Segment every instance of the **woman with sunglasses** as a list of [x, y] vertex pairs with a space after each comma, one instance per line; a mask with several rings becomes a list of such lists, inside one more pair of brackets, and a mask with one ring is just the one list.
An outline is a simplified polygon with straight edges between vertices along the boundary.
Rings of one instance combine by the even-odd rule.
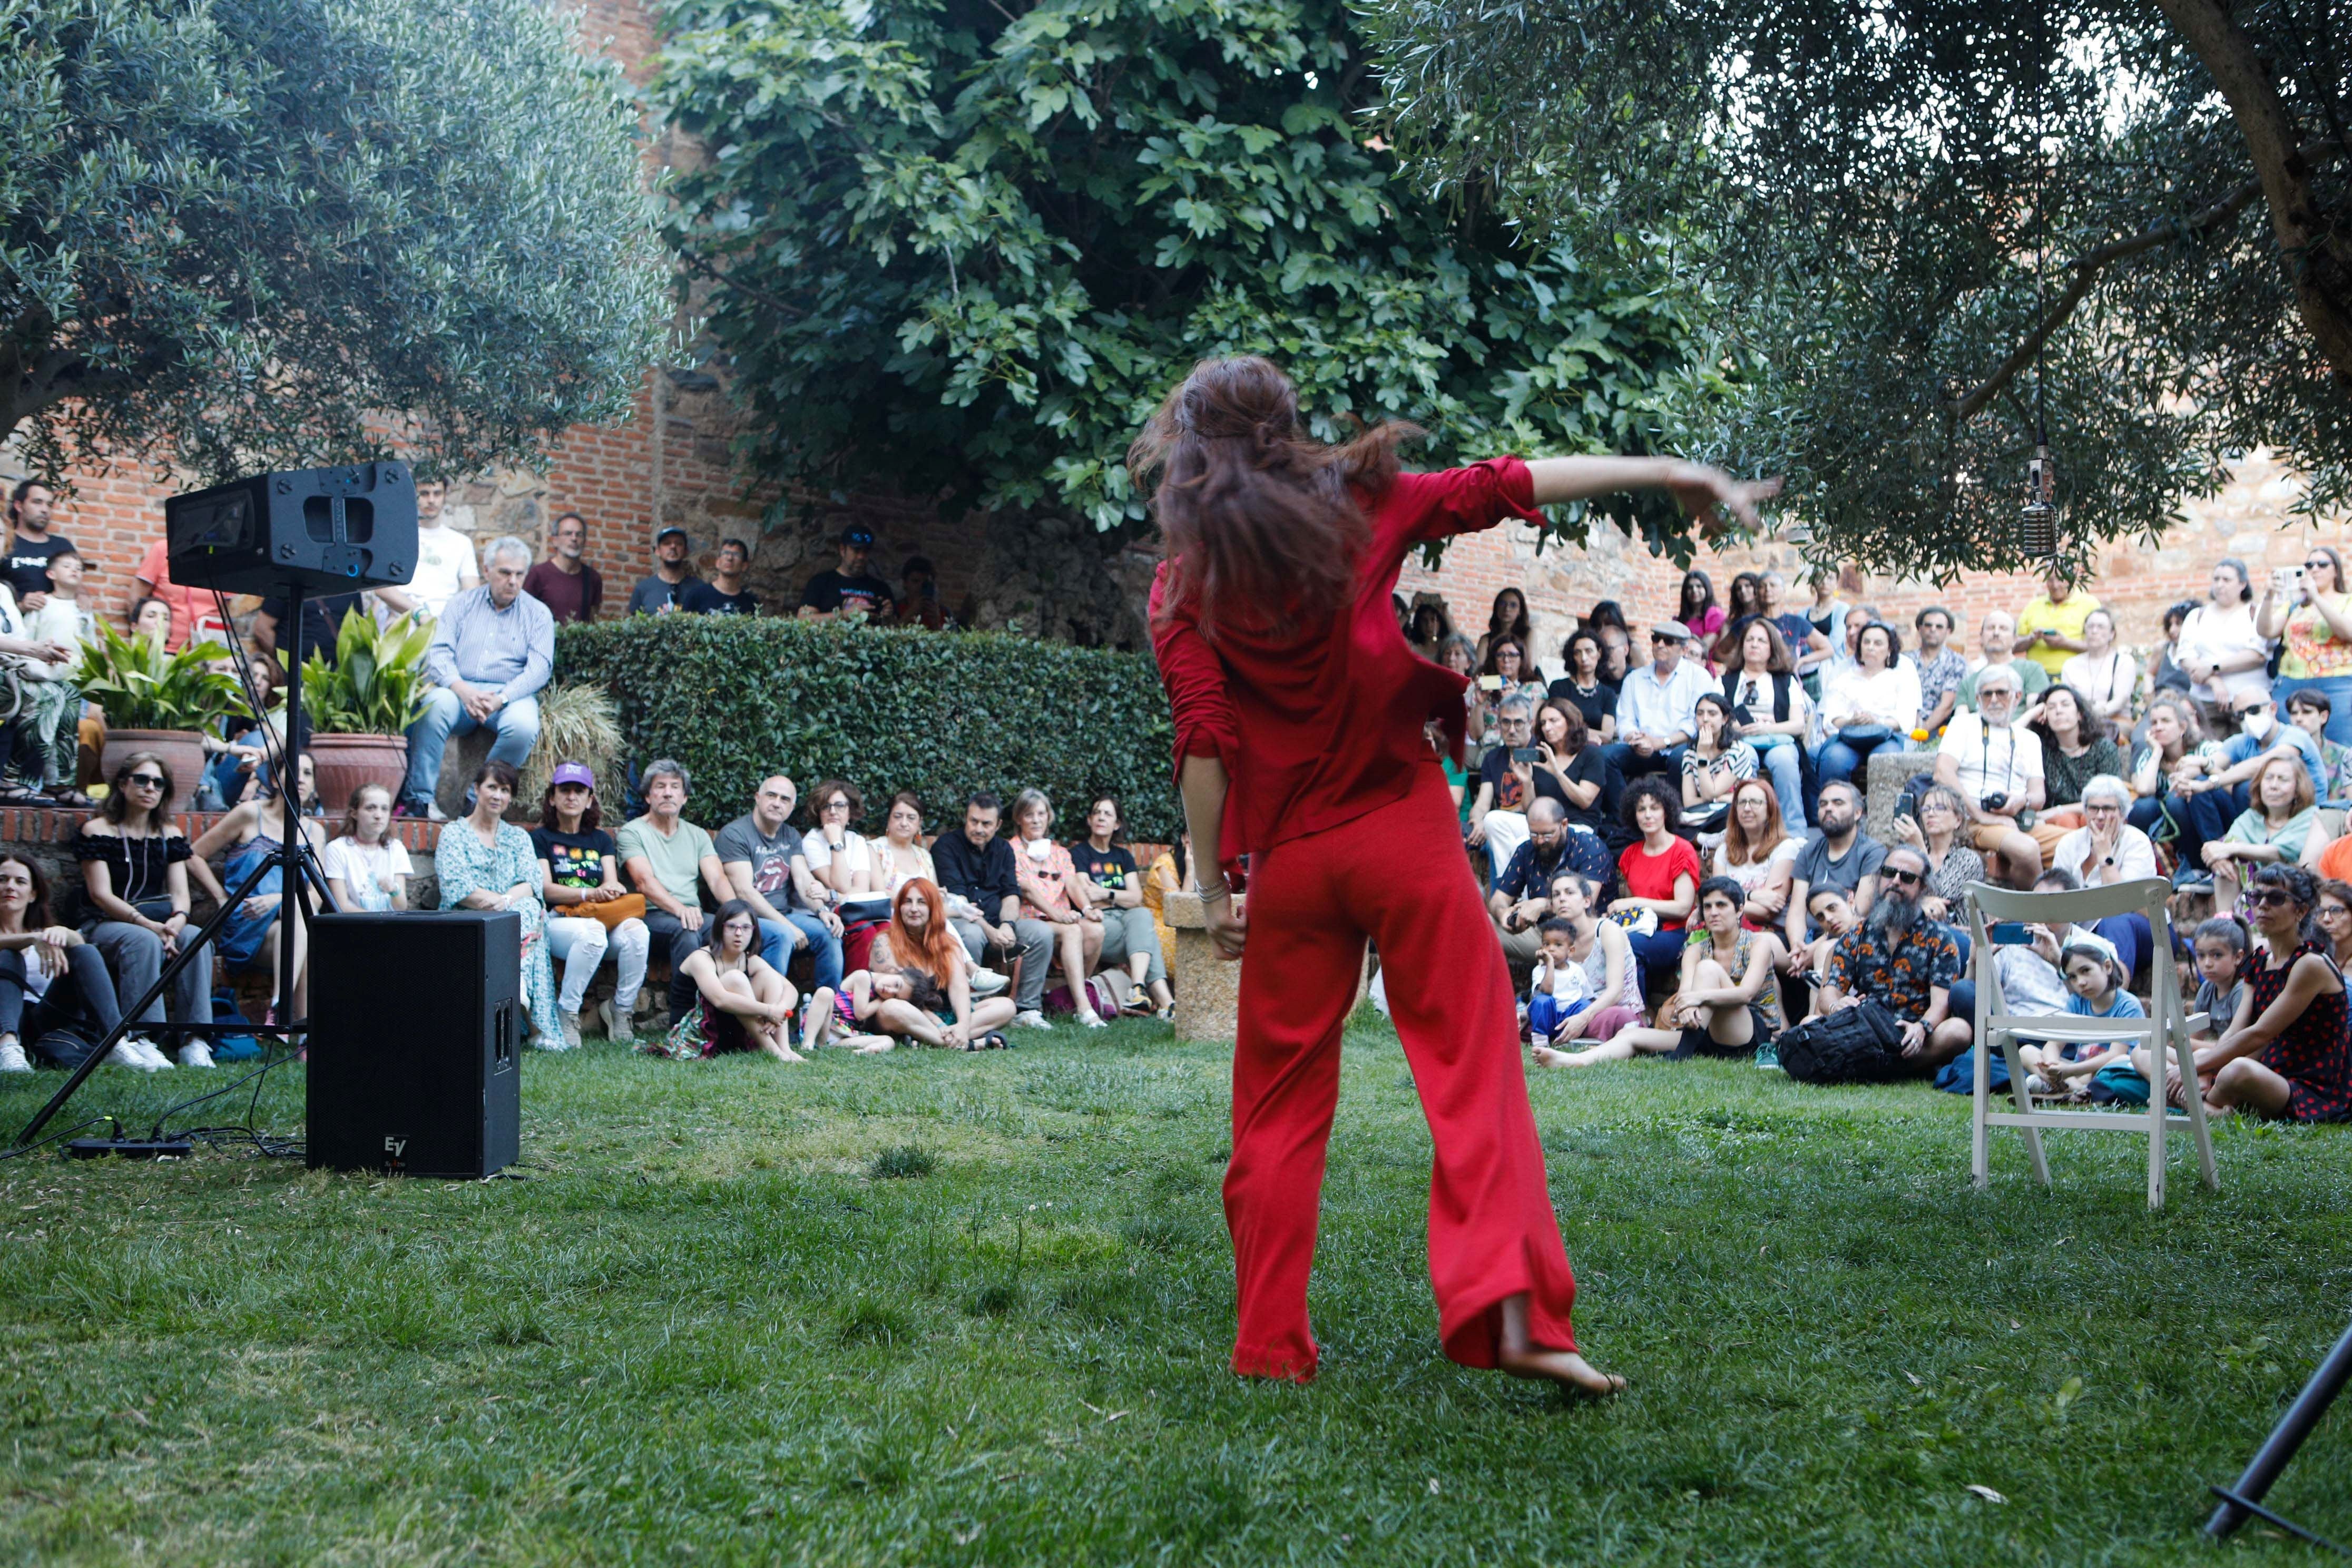
[[[190, 861], [196, 850], [167, 816], [175, 781], [157, 752], [131, 752], [117, 763], [101, 810], [83, 823], [72, 846], [86, 884], [81, 933], [102, 956], [114, 980], [118, 1008], [126, 1011], [144, 995], [190, 933]], [[209, 1026], [212, 1021], [212, 953], [201, 952], [181, 969], [171, 990], [169, 1013], [161, 996], [134, 1019], [138, 1025], [173, 1023]], [[200, 1033], [183, 1036], [176, 1057], [182, 1066], [206, 1068], [214, 1065], [208, 1042]], [[151, 1042], [126, 1040], [136, 1055], [160, 1051]]]
[[[2325, 947], [2306, 935], [2305, 921], [2316, 902], [2317, 886], [2309, 873], [2298, 867], [2269, 863], [2254, 870], [2243, 904], [2263, 947], [2251, 964], [2238, 1013], [2213, 1044], [2197, 1049], [2192, 1058], [2209, 1113], [2245, 1109], [2266, 1117], [2305, 1121], [2352, 1121], [2352, 1047], [2342, 971]], [[2188, 1089], [2173, 1068], [2166, 1073], [2168, 1096], [2182, 1105]]]
[[2299, 578], [2285, 571], [2274, 572], [2256, 612], [2257, 627], [2265, 637], [2284, 637], [2273, 695], [2283, 703], [2297, 689], [2313, 689], [2325, 692], [2332, 703], [2326, 737], [2339, 744], [2352, 745], [2352, 592], [2348, 592], [2341, 555], [2332, 546], [2317, 545], [2306, 550]]

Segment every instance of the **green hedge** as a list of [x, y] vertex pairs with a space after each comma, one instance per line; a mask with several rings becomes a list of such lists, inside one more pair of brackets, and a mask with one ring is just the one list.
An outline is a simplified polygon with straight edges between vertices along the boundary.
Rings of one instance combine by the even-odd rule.
[[761, 777], [788, 773], [806, 795], [822, 777], [842, 776], [860, 788], [868, 810], [862, 830], [877, 834], [890, 794], [910, 788], [921, 797], [931, 831], [959, 821], [961, 798], [984, 787], [1009, 799], [1023, 787], [1043, 788], [1056, 805], [1056, 837], [1079, 837], [1088, 798], [1108, 792], [1121, 799], [1132, 838], [1172, 842], [1181, 812], [1171, 777], [1172, 722], [1154, 662], [1147, 656], [1088, 649], [1001, 634], [940, 634], [761, 618], [675, 615], [561, 627], [555, 664], [558, 680], [600, 682], [614, 695], [634, 763], [673, 756], [694, 776], [687, 816], [712, 829], [742, 813]]

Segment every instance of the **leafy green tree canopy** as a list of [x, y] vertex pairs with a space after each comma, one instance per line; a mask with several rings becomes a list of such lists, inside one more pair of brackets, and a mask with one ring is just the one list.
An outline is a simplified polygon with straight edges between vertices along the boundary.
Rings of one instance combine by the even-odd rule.
[[[1670, 385], [1700, 378], [1688, 296], [1643, 245], [1526, 247], [1498, 224], [1465, 222], [1413, 192], [1360, 112], [1376, 101], [1362, 45], [1340, 0], [908, 0], [887, 5], [803, 0], [679, 0], [656, 91], [708, 156], [677, 181], [677, 239], [756, 428], [748, 458], [764, 472], [805, 482], [947, 488], [979, 504], [1087, 519], [1106, 531], [1144, 517], [1121, 465], [1127, 445], [1153, 405], [1202, 355], [1265, 353], [1291, 371], [1319, 435], [1344, 435], [1349, 417], [1409, 416], [1435, 434], [1425, 461], [1511, 450], [1649, 449]], [[1638, 515], [1622, 510], [1661, 543], [1680, 537], [1670, 508]]]
[[638, 160], [638, 110], [616, 67], [578, 50], [567, 18], [522, 0], [0, 0], [0, 114], [9, 142], [0, 164], [0, 435], [18, 429], [36, 465], [51, 472], [100, 454], [168, 457], [208, 475], [375, 456], [396, 433], [420, 456], [458, 471], [534, 457], [547, 432], [623, 416], [669, 319], [668, 266]]
[[1427, 184], [1496, 199], [1539, 231], [1580, 232], [1678, 216], [1694, 229], [1730, 352], [1758, 368], [1717, 432], [1716, 457], [1790, 471], [1792, 497], [1831, 549], [1881, 568], [1949, 572], [2013, 560], [2025, 466], [2044, 416], [2061, 476], [2062, 536], [2076, 543], [2162, 528], [2186, 497], [2211, 491], [2233, 450], [2270, 444], [2309, 474], [2314, 510], [2341, 508], [2352, 492], [2352, 31], [2310, 0], [1891, 0], [1859, 6], [1838, 0], [1375, 0], [1369, 9], [1400, 145]]

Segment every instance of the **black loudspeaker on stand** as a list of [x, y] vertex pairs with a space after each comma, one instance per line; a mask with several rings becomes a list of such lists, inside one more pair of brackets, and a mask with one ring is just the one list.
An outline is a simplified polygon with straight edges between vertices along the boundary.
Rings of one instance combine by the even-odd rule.
[[[311, 1033], [307, 1076], [307, 1158], [310, 1167], [478, 1179], [491, 1175], [519, 1157], [521, 924], [517, 912], [459, 910], [436, 913], [329, 913], [312, 921]], [[470, 831], [453, 822], [444, 831]]]

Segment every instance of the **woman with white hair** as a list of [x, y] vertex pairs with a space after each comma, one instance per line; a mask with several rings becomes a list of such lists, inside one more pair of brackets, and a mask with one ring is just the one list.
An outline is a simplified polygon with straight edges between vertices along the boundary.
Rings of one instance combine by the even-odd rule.
[[[2084, 782], [2081, 802], [2084, 822], [2058, 839], [2052, 852], [2051, 868], [2067, 872], [2084, 889], [2159, 877], [2153, 843], [2146, 833], [2127, 821], [2133, 799], [2129, 787], [2114, 775], [2098, 774]], [[2152, 949], [2153, 932], [2144, 916], [2127, 915], [2105, 918], [2090, 927], [2116, 946], [2119, 961], [2129, 973]]]

